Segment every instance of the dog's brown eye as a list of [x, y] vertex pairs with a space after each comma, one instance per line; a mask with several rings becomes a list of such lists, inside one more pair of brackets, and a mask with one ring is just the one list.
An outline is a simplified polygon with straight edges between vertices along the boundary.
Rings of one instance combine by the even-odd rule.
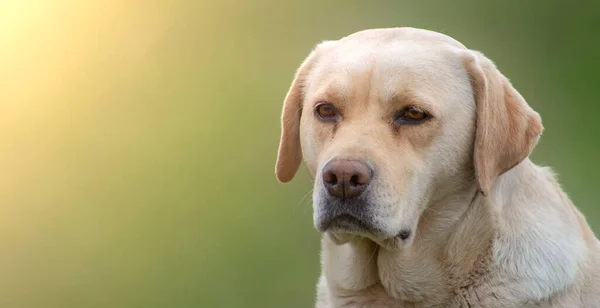
[[423, 111], [414, 107], [410, 107], [404, 112], [404, 116], [408, 119], [418, 121], [418, 120], [422, 120], [426, 115]]
[[422, 122], [428, 118], [428, 114], [423, 110], [413, 106], [405, 109], [401, 111], [394, 121], [394, 124], [398, 125], [405, 124], [414, 124]]
[[330, 104], [321, 104], [316, 107], [316, 112], [319, 117], [324, 120], [334, 120], [337, 116], [338, 114], [336, 108]]

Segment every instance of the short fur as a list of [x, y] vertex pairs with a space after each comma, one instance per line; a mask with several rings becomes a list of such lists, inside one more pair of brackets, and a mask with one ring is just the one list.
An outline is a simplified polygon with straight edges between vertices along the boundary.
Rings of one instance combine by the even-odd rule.
[[[359, 307], [492, 307], [568, 307], [589, 308], [600, 307], [600, 245], [584, 218], [563, 191], [549, 168], [536, 166], [528, 158], [543, 130], [541, 119], [487, 57], [442, 34], [414, 28], [363, 30], [336, 41], [328, 41], [318, 45], [300, 67], [285, 100], [282, 115], [282, 131], [276, 171], [279, 180], [286, 183], [292, 179], [303, 159], [314, 182], [313, 202], [315, 223], [322, 219], [328, 205], [328, 195], [322, 184], [321, 171], [326, 162], [338, 158], [360, 159], [374, 167], [375, 175], [364, 198], [364, 217], [376, 226], [380, 233], [323, 230], [322, 249], [322, 273], [317, 286], [316, 308]], [[433, 116], [419, 125], [393, 126], [393, 115], [408, 105], [423, 108]], [[315, 104], [329, 102], [341, 111], [341, 119], [335, 124], [320, 121], [314, 114]], [[404, 242], [395, 236], [401, 230], [411, 230], [411, 237]]]

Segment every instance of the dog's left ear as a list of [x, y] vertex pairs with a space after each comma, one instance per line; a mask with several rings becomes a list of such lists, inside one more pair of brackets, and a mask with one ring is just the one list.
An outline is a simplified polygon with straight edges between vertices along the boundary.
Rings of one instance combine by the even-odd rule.
[[530, 155], [538, 140], [543, 130], [541, 119], [538, 113], [533, 110], [513, 87], [508, 79], [500, 73], [492, 61], [479, 52], [469, 51], [465, 57], [465, 66], [470, 76], [476, 102], [476, 132], [474, 150], [474, 166], [476, 178], [480, 191], [485, 195], [489, 193], [498, 176], [511, 169]]

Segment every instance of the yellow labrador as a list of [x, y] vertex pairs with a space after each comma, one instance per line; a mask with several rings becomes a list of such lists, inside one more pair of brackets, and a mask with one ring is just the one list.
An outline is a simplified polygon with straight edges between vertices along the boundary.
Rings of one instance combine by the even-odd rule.
[[316, 308], [349, 307], [600, 307], [600, 245], [584, 218], [561, 189], [550, 169], [534, 165], [528, 158], [543, 130], [540, 118], [489, 59], [445, 35], [430, 31], [411, 28], [364, 30], [339, 40], [320, 43], [299, 68], [284, 103], [282, 118], [282, 132], [275, 174], [281, 182], [291, 181], [303, 160], [314, 182], [314, 224], [322, 234], [322, 274], [317, 286]]

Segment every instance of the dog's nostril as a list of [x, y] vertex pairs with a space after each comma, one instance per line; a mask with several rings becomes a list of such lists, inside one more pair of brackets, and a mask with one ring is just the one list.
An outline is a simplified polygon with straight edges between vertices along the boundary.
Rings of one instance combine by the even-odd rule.
[[323, 178], [324, 182], [330, 185], [334, 185], [337, 184], [337, 177], [334, 173], [326, 172], [325, 174], [324, 172]]
[[354, 174], [350, 179], [349, 183], [353, 186], [357, 186], [369, 184], [372, 173], [357, 173], [359, 174]]

